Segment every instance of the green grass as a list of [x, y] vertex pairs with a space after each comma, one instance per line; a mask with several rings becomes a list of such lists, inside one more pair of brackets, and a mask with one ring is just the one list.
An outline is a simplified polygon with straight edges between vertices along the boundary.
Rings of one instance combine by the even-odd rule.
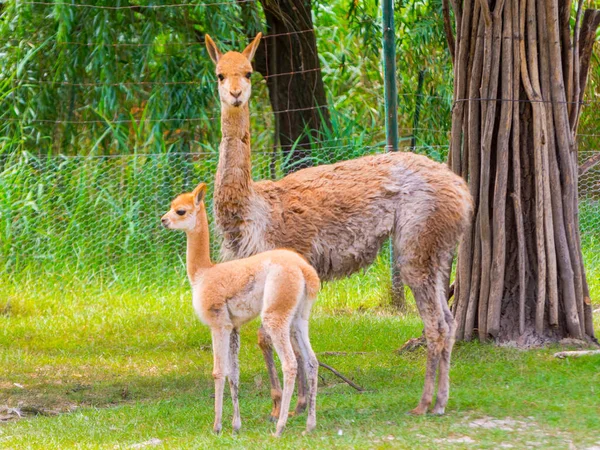
[[[241, 371], [241, 404], [243, 427], [240, 435], [232, 435], [230, 426], [231, 410], [229, 399], [225, 401], [224, 432], [219, 436], [212, 435], [212, 363], [209, 332], [193, 315], [188, 286], [183, 278], [164, 288], [126, 288], [65, 279], [23, 280], [20, 284], [0, 282], [0, 405], [33, 407], [61, 413], [0, 424], [0, 448], [121, 448], [159, 438], [163, 448], [315, 448], [464, 447], [467, 436], [477, 448], [496, 448], [504, 442], [522, 448], [535, 441], [545, 448], [568, 448], [568, 440], [581, 449], [599, 440], [600, 418], [598, 395], [600, 360], [596, 357], [557, 361], [552, 355], [554, 348], [524, 351], [474, 343], [458, 343], [453, 357], [451, 398], [446, 417], [411, 417], [405, 413], [418, 403], [424, 376], [425, 350], [401, 354], [393, 352], [408, 339], [421, 335], [421, 322], [412, 312], [401, 318], [380, 307], [386, 286], [378, 280], [386, 274], [385, 264], [379, 262], [367, 274], [325, 286], [312, 318], [311, 331], [313, 345], [320, 358], [368, 389], [361, 395], [322, 368], [319, 390], [317, 431], [308, 436], [301, 436], [306, 416], [291, 418], [283, 438], [278, 441], [270, 436], [274, 426], [265, 420], [270, 408], [268, 381], [256, 340], [257, 322], [248, 325], [242, 332]], [[485, 426], [475, 426], [484, 418]]]

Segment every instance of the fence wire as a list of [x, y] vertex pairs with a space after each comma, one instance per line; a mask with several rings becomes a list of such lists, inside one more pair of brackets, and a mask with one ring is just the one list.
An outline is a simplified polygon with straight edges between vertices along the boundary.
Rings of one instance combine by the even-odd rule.
[[[88, 278], [98, 277], [119, 280], [154, 280], [171, 277], [174, 271], [184, 273], [185, 238], [183, 233], [162, 228], [159, 219], [169, 209], [171, 200], [180, 193], [191, 191], [200, 181], [209, 184], [207, 204], [211, 225], [213, 229], [212, 198], [213, 186], [218, 160], [217, 152], [87, 156], [39, 156], [24, 154], [0, 157], [0, 258], [5, 274], [16, 275], [24, 272], [43, 273], [49, 276], [75, 274]], [[284, 176], [286, 158], [282, 152], [254, 151], [252, 155], [253, 177], [258, 180]], [[212, 256], [218, 259], [220, 243], [218, 234], [212, 229]], [[384, 151], [383, 146], [365, 146], [362, 155]], [[335, 153], [325, 149], [329, 162], [335, 162]], [[337, 159], [344, 159], [344, 146], [340, 146]], [[298, 168], [307, 166], [301, 162]]]
[[[189, 191], [201, 181], [209, 185], [207, 204], [212, 225], [212, 189], [218, 161], [217, 152], [198, 153], [92, 156], [60, 156], [42, 157], [26, 154], [0, 157], [0, 256], [5, 274], [16, 274], [29, 271], [51, 275], [74, 273], [87, 277], [106, 277], [117, 279], [155, 280], [184, 272], [185, 241], [183, 233], [162, 229], [159, 219], [169, 208], [171, 200], [179, 193]], [[600, 264], [600, 164], [581, 176], [579, 185], [580, 201], [580, 221], [586, 264], [596, 267]], [[281, 152], [253, 151], [253, 177], [257, 180], [271, 178], [275, 169], [275, 178], [283, 176], [285, 157]], [[212, 257], [218, 258], [220, 243], [218, 234], [212, 229]], [[363, 148], [363, 154], [385, 151], [381, 145]], [[582, 150], [580, 159], [585, 160], [596, 152]], [[344, 159], [343, 146], [337, 159]]]
[[[219, 121], [212, 69], [205, 71], [196, 59], [176, 61], [178, 80], [170, 79], [167, 72], [131, 70], [129, 74], [141, 79], [127, 79], [117, 70], [151, 54], [126, 52], [154, 48], [165, 61], [184, 56], [204, 45], [203, 39], [146, 43], [124, 41], [98, 42], [56, 41], [57, 45], [86, 62], [82, 79], [58, 76], [41, 63], [38, 68], [32, 55], [43, 46], [43, 39], [35, 36], [0, 44], [0, 54], [21, 67], [3, 89], [9, 89], [2, 103], [4, 128], [21, 137], [10, 144], [15, 148], [38, 146], [56, 150], [56, 142], [60, 143], [59, 150], [101, 152], [108, 154], [41, 156], [25, 152], [0, 155], [0, 271], [11, 277], [29, 273], [61, 276], [74, 273], [86, 278], [134, 279], [153, 281], [172, 278], [184, 272], [185, 240], [183, 233], [162, 229], [159, 219], [177, 194], [190, 190], [201, 180], [209, 185], [207, 204], [212, 227], [212, 188], [218, 160], [215, 141], [203, 147], [197, 143], [214, 139]], [[260, 145], [253, 145], [253, 176], [255, 180], [281, 178], [287, 171], [300, 169], [307, 164], [327, 164], [385, 150], [381, 142], [383, 123], [382, 119], [378, 130], [358, 141], [351, 132], [342, 138], [323, 141], [311, 148], [311, 160], [288, 167], [289, 148], [284, 145], [275, 151], [264, 146], [272, 139], [259, 136]], [[450, 115], [453, 98], [433, 92], [411, 92], [407, 89], [398, 98], [415, 100], [415, 116], [421, 111], [421, 122], [406, 119], [400, 130], [405, 142], [420, 143], [414, 150], [443, 161], [449, 135], [448, 124], [427, 120], [427, 112]], [[600, 167], [599, 163], [580, 176], [579, 183], [581, 236], [586, 266], [600, 268]], [[53, 8], [123, 10], [214, 7], [250, 3], [256, 0], [200, 2], [148, 5], [108, 6], [80, 3], [30, 1], [19, 4]], [[50, 89], [64, 94], [61, 98], [80, 98], [80, 108], [63, 106], [43, 111], [31, 109], [20, 110], [18, 102], [11, 103], [17, 92], [25, 92], [28, 98], [46, 98]], [[319, 72], [325, 77], [352, 70], [349, 63], [339, 67], [295, 68], [292, 72], [272, 73], [268, 70], [257, 84], [253, 97], [262, 95], [261, 106], [267, 105], [265, 79]], [[253, 121], [259, 122], [261, 131], [272, 129], [273, 116], [329, 107], [318, 105], [306, 108], [256, 109], [252, 114]], [[588, 133], [579, 135], [579, 152], [581, 164], [598, 154], [598, 134]], [[92, 65], [91, 55], [108, 48], [124, 54], [110, 53], [117, 69], [112, 76], [102, 75], [102, 68]], [[325, 32], [336, 32], [337, 26], [265, 35], [265, 40], [280, 36]], [[111, 116], [101, 114], [104, 96], [115, 103], [109, 109]], [[363, 120], [356, 111], [344, 111], [348, 123]], [[213, 257], [218, 258], [219, 239], [213, 228], [212, 241]], [[521, 101], [529, 100], [472, 98], [453, 101]], [[382, 117], [381, 104], [374, 99], [373, 115]], [[178, 106], [167, 110], [156, 107], [157, 101]], [[165, 53], [163, 47], [184, 48], [185, 52]], [[183, 141], [191, 148], [186, 152], [172, 143]], [[145, 154], [123, 154], [125, 149], [142, 150]], [[344, 96], [344, 91], [331, 96], [338, 103]], [[332, 116], [340, 106], [336, 104], [329, 109]], [[162, 149], [160, 153], [148, 153], [148, 149]], [[363, 82], [361, 73], [352, 82]], [[583, 103], [600, 103], [592, 98]]]

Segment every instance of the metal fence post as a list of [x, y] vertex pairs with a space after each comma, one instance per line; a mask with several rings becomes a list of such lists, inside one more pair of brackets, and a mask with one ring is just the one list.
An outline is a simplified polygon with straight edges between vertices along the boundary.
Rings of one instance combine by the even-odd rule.
[[[393, 0], [382, 0], [383, 40], [384, 84], [385, 110], [386, 144], [386, 152], [398, 151], [398, 120], [397, 116], [398, 100], [396, 81], [395, 35]], [[392, 285], [392, 304], [399, 309], [405, 309], [405, 305], [404, 288], [396, 266], [393, 245], [390, 245], [391, 259]]]

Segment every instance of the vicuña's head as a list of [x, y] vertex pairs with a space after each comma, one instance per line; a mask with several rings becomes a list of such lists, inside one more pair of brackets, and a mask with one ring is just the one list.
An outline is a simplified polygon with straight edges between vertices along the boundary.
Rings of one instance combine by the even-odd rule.
[[196, 229], [198, 217], [205, 214], [205, 210], [204, 199], [206, 191], [206, 183], [201, 183], [190, 193], [185, 193], [178, 196], [172, 201], [170, 210], [161, 217], [161, 222], [164, 227], [170, 229], [180, 229], [186, 231], [193, 231], [191, 230], [205, 231]]
[[247, 103], [250, 97], [251, 89], [251, 76], [253, 72], [251, 63], [263, 34], [259, 32], [253, 41], [241, 52], [232, 51], [222, 54], [213, 40], [207, 34], [205, 38], [206, 47], [211, 58], [216, 65], [216, 71], [218, 79], [218, 89], [222, 105], [238, 108]]

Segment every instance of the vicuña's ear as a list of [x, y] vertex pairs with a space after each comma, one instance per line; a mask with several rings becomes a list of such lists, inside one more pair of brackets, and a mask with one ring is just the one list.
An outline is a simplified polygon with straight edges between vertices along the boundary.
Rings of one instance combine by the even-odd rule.
[[253, 59], [259, 44], [262, 36], [262, 32], [259, 32], [252, 42], [243, 50], [242, 54], [250, 61]]
[[199, 206], [202, 201], [204, 200], [206, 192], [206, 184], [204, 183], [200, 183], [194, 190], [192, 193], [193, 197], [194, 205], [195, 207]]
[[207, 34], [205, 36], [205, 41], [206, 47], [210, 57], [213, 61], [216, 65], [222, 56], [222, 54], [211, 37]]

